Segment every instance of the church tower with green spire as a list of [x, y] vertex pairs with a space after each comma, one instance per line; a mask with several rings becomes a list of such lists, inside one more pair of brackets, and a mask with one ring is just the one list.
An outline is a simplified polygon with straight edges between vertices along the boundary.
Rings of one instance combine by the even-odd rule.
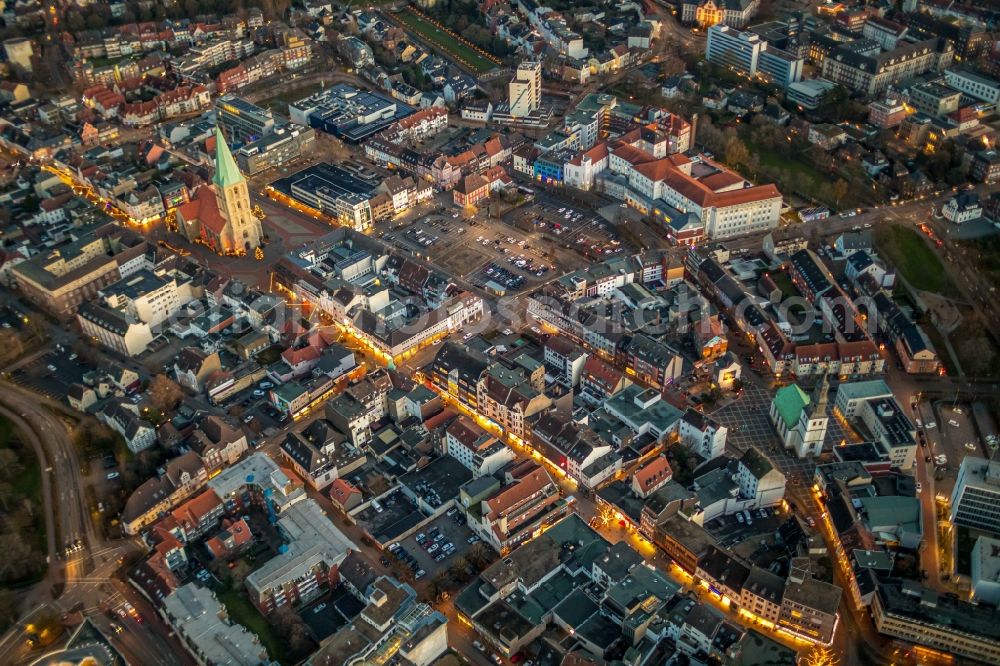
[[219, 214], [226, 220], [225, 230], [221, 237], [223, 251], [242, 252], [250, 253], [261, 244], [263, 236], [260, 221], [253, 215], [246, 181], [239, 169], [220, 129], [216, 127], [215, 137], [216, 141], [215, 172], [212, 182], [214, 187]]

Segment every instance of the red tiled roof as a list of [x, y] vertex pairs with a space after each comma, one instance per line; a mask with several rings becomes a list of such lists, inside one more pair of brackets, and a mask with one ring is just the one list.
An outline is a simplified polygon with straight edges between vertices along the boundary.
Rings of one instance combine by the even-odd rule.
[[657, 160], [653, 156], [646, 152], [629, 144], [619, 146], [612, 151], [614, 155], [633, 165], [638, 165]]
[[360, 494], [360, 491], [354, 486], [345, 480], [337, 478], [330, 486], [329, 495], [331, 499], [338, 502], [343, 505], [351, 495], [356, 493]]
[[838, 348], [839, 355], [842, 360], [858, 357], [873, 357], [879, 355], [878, 349], [873, 341], [869, 340], [859, 340], [861, 341], [839, 343]]
[[966, 107], [957, 110], [951, 114], [951, 117], [960, 123], [974, 119], [979, 115], [972, 108]]
[[172, 511], [171, 514], [181, 526], [192, 527], [198, 525], [205, 515], [209, 514], [219, 506], [222, 502], [218, 496], [214, 491], [208, 490], [187, 501]]
[[227, 223], [218, 208], [218, 204], [214, 190], [207, 186], [202, 186], [197, 189], [191, 200], [177, 208], [177, 214], [181, 216], [183, 220], [188, 222], [197, 220], [217, 234], [221, 234]]
[[534, 467], [514, 482], [500, 489], [484, 502], [488, 508], [487, 518], [492, 521], [519, 503], [553, 482], [545, 469], [533, 462], [526, 461]]
[[321, 353], [318, 347], [310, 345], [310, 346], [294, 349], [289, 348], [282, 352], [282, 357], [291, 367], [302, 363], [318, 359]]
[[674, 165], [667, 159], [660, 159], [654, 162], [649, 162], [632, 166], [633, 170], [654, 182], [665, 180], [671, 173], [676, 171]]
[[659, 456], [635, 472], [634, 477], [642, 491], [646, 492], [652, 488], [671, 479], [672, 477], [672, 471], [668, 461], [664, 456]]
[[440, 107], [431, 107], [417, 112], [412, 115], [398, 121], [397, 124], [400, 129], [410, 129], [424, 120], [442, 116], [447, 116], [447, 109]]
[[722, 190], [744, 182], [744, 179], [736, 173], [728, 171], [722, 171], [705, 177], [699, 180], [702, 184], [717, 193]]
[[622, 372], [609, 365], [596, 356], [590, 356], [585, 363], [583, 371], [595, 381], [600, 384], [608, 391], [622, 380]]
[[447, 422], [457, 414], [449, 409], [445, 409], [440, 412], [426, 419], [423, 424], [427, 430], [433, 430]]

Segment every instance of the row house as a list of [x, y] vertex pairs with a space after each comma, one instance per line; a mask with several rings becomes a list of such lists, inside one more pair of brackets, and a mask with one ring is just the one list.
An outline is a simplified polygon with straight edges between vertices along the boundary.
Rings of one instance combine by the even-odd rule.
[[550, 411], [541, 415], [532, 428], [531, 445], [543, 452], [546, 458], [564, 470], [568, 476], [584, 482], [590, 478], [584, 471], [604, 456], [614, 452], [611, 445], [600, 438], [590, 428], [570, 422], [558, 413]]
[[551, 406], [551, 398], [531, 385], [523, 371], [509, 369], [497, 363], [488, 368], [479, 381], [477, 387], [477, 412], [494, 422], [510, 434], [522, 440], [530, 438], [530, 417], [546, 409]]
[[469, 519], [470, 525], [478, 536], [500, 553], [505, 554], [523, 542], [535, 536], [538, 531], [564, 517], [569, 511], [572, 504], [563, 499], [559, 487], [544, 468], [529, 459], [520, 463], [505, 473], [503, 486], [482, 501], [478, 519], [471, 514]]

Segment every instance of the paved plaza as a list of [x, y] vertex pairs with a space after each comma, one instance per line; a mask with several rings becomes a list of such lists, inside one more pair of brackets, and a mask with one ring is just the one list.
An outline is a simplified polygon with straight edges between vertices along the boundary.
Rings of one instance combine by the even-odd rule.
[[[791, 481], [796, 478], [801, 483], [806, 483], [806, 478], [811, 475], [818, 461], [814, 458], [798, 458], [789, 450], [784, 449], [776, 431], [769, 418], [769, 411], [774, 392], [749, 378], [744, 385], [743, 396], [713, 412], [712, 416], [729, 429], [727, 440], [728, 453], [735, 456], [741, 455], [752, 445], [759, 447], [785, 475]], [[829, 421], [824, 447], [827, 451], [846, 437], [842, 424], [831, 415], [832, 406], [828, 408]]]

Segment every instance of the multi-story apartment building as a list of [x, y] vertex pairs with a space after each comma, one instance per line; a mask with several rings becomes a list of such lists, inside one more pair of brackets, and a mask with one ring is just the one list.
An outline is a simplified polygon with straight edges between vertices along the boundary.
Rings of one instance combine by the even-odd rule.
[[307, 603], [339, 580], [338, 567], [356, 546], [334, 524], [315, 501], [308, 499], [284, 508], [277, 521], [277, 530], [285, 543], [281, 552], [247, 576], [245, 583], [251, 600], [263, 614], [268, 614], [279, 607], [287, 604], [296, 605]]
[[271, 111], [255, 105], [231, 94], [227, 94], [216, 99], [215, 108], [217, 123], [224, 131], [229, 141], [233, 143], [250, 143], [273, 133], [277, 125], [276, 121]]
[[235, 153], [238, 166], [245, 175], [253, 175], [284, 164], [310, 152], [315, 144], [315, 130], [290, 123], [277, 128], [270, 134], [240, 147]]
[[784, 496], [786, 481], [785, 477], [771, 462], [768, 458], [755, 447], [750, 447], [738, 462], [736, 481], [739, 487], [741, 497], [754, 499], [753, 508], [761, 508], [774, 506], [780, 504]]
[[765, 43], [765, 48], [759, 53], [757, 74], [762, 76], [772, 83], [782, 88], [786, 88], [791, 84], [801, 81], [803, 76], [804, 59], [797, 55]]
[[121, 311], [154, 328], [159, 326], [178, 311], [180, 307], [192, 299], [192, 295], [189, 282], [183, 279], [180, 283], [175, 275], [157, 275], [147, 269], [143, 269], [130, 276], [101, 290], [99, 294], [108, 307]]
[[914, 645], [925, 646], [941, 654], [956, 655], [984, 663], [1000, 663], [1000, 611], [985, 605], [973, 604], [952, 595], [944, 595], [911, 580], [884, 579], [879, 582], [871, 603], [871, 613], [876, 629], [882, 634]]
[[491, 475], [516, 458], [514, 452], [502, 442], [488, 433], [466, 417], [461, 416], [446, 428], [444, 443], [445, 452], [455, 458], [471, 471], [475, 478], [486, 475]]
[[884, 93], [892, 84], [909, 79], [931, 71], [941, 71], [950, 64], [954, 53], [947, 45], [943, 46], [935, 39], [916, 42], [906, 42], [892, 50], [873, 54], [869, 51], [860, 51], [849, 44], [835, 48], [822, 62], [822, 77], [868, 96], [875, 96]]
[[779, 620], [786, 581], [769, 570], [756, 566], [752, 566], [741, 590], [740, 601], [741, 607], [756, 616], [776, 625]]
[[752, 77], [757, 74], [760, 58], [768, 44], [755, 33], [741, 31], [724, 24], [716, 24], [708, 29], [708, 36], [706, 44], [706, 59], [712, 63]]
[[535, 531], [564, 517], [571, 509], [571, 503], [561, 497], [560, 490], [543, 467], [529, 460], [523, 462], [506, 472], [503, 486], [483, 501], [476, 515], [470, 513], [469, 522], [475, 532], [502, 555], [534, 535]]
[[508, 98], [510, 107], [509, 112], [512, 117], [525, 117], [538, 110], [541, 100], [541, 82], [542, 66], [541, 62], [534, 62], [530, 61], [519, 64], [514, 77], [508, 84]]
[[552, 405], [552, 399], [533, 385], [523, 371], [508, 368], [500, 364], [495, 364], [488, 367], [479, 380], [477, 387], [477, 409], [478, 413], [494, 422], [510, 434], [523, 440], [530, 438], [530, 425], [527, 419]]
[[953, 524], [986, 531], [995, 534], [1000, 534], [1000, 461], [992, 461], [967, 455], [962, 461], [951, 497], [950, 506], [950, 517]]
[[712, 460], [724, 454], [728, 429], [712, 418], [695, 409], [689, 408], [677, 423], [677, 431], [679, 442], [706, 460]]
[[917, 446], [914, 426], [893, 397], [868, 399], [860, 404], [857, 414], [875, 439], [881, 443], [888, 455], [893, 466], [902, 469], [910, 469], [916, 456]]
[[931, 116], [940, 118], [948, 115], [958, 110], [961, 93], [953, 88], [934, 82], [927, 82], [911, 86], [908, 91], [909, 103], [918, 111]]
[[163, 513], [191, 497], [204, 486], [207, 480], [207, 474], [198, 454], [191, 451], [169, 461], [165, 466], [165, 473], [148, 480], [139, 486], [127, 499], [121, 514], [122, 527], [126, 534], [134, 536], [159, 519]]
[[477, 404], [479, 380], [490, 363], [484, 353], [450, 341], [444, 343], [431, 365], [430, 378], [433, 383], [467, 406], [473, 407]]
[[970, 170], [970, 177], [976, 181], [986, 183], [994, 183], [1000, 181], [1000, 151], [992, 149], [980, 151], [974, 156]]
[[544, 361], [547, 367], [554, 371], [557, 381], [567, 386], [575, 386], [579, 384], [584, 365], [588, 357], [587, 352], [581, 347], [567, 338], [559, 336], [553, 336], [545, 343], [544, 352]]
[[991, 43], [986, 29], [980, 25], [969, 24], [964, 22], [953, 22], [924, 11], [911, 11], [905, 15], [909, 31], [946, 40], [951, 48], [962, 58], [968, 60], [973, 60], [989, 49]]
[[388, 404], [387, 397], [392, 386], [388, 376], [384, 371], [369, 375], [364, 379], [350, 386], [342, 393], [325, 403], [325, 417], [342, 433], [347, 435], [354, 447], [360, 448], [371, 441], [372, 435], [370, 426], [388, 414]]
[[891, 99], [872, 101], [869, 105], [869, 123], [877, 127], [884, 129], [889, 129], [897, 126], [902, 123], [908, 114], [905, 105], [902, 101]]
[[239, 624], [230, 621], [225, 606], [220, 603], [212, 590], [193, 582], [178, 588], [163, 600], [163, 614], [179, 639], [199, 664], [232, 663], [240, 664], [265, 663], [269, 661], [267, 651], [258, 637]]
[[73, 315], [81, 304], [97, 296], [99, 290], [131, 274], [145, 265], [146, 242], [138, 236], [109, 224], [38, 255], [16, 265], [11, 271], [18, 288], [27, 299], [59, 318], [64, 319]]
[[144, 352], [152, 341], [154, 336], [148, 324], [139, 320], [136, 316], [126, 311], [121, 311], [92, 302], [88, 302], [81, 305], [76, 315], [82, 333], [103, 346], [129, 357], [136, 356]]
[[841, 588], [813, 578], [808, 569], [808, 558], [794, 558], [783, 595], [778, 625], [795, 634], [805, 637], [809, 640], [828, 645], [832, 642], [839, 618], [838, 609], [842, 594]]
[[951, 68], [944, 71], [945, 82], [951, 87], [970, 97], [992, 104], [1000, 103], [1000, 81], [982, 75], [970, 70], [962, 68]]

